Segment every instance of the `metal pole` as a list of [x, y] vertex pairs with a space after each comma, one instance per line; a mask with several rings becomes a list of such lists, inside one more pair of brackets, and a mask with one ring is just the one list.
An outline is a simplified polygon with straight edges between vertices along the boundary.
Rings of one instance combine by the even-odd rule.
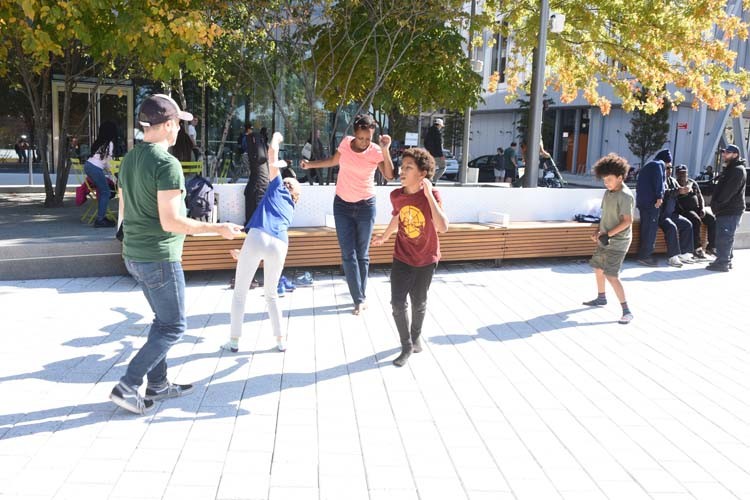
[[542, 112], [545, 75], [546, 44], [547, 38], [547, 26], [549, 18], [549, 0], [541, 0], [540, 24], [537, 47], [534, 52], [530, 106], [529, 127], [527, 134], [527, 152], [524, 187], [536, 187], [538, 180], [539, 156], [539, 147], [541, 139]]
[[34, 154], [33, 152], [33, 148], [31, 144], [29, 144], [29, 148], [27, 150], [28, 161], [29, 173], [29, 185], [33, 185], [34, 184], [33, 179], [33, 158]]
[[[469, 105], [465, 110], [464, 121], [464, 125], [462, 145], [462, 158], [459, 173], [459, 182], [462, 184], [466, 184], [468, 176], [469, 146], [470, 136], [470, 125], [472, 108]], [[476, 0], [472, 0], [470, 22], [468, 36], [468, 55], [470, 63], [473, 59], [473, 47], [472, 43], [474, 32], [473, 22], [476, 11]]]

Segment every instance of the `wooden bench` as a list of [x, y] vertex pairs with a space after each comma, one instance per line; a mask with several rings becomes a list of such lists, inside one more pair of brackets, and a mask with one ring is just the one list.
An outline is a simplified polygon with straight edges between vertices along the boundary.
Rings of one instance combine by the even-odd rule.
[[[477, 224], [452, 224], [449, 231], [440, 237], [443, 260], [461, 261], [501, 259], [506, 235], [506, 229]], [[289, 230], [289, 246], [285, 266], [290, 267], [307, 267], [337, 265], [341, 265], [341, 256], [335, 229], [323, 227], [313, 228], [293, 228]], [[234, 269], [235, 263], [229, 254], [230, 249], [241, 248], [245, 236], [232, 240], [225, 240], [217, 235], [196, 235], [186, 237], [183, 253], [182, 267], [187, 270]], [[391, 237], [387, 243], [380, 247], [370, 246], [370, 261], [375, 264], [391, 262], [395, 237]], [[385, 226], [376, 226], [375, 233], [383, 230]]]
[[[593, 254], [595, 244], [588, 238], [596, 225], [573, 222], [551, 222], [521, 222], [502, 227], [485, 224], [459, 223], [451, 224], [449, 231], [440, 235], [442, 261], [496, 260], [522, 258], [565, 257], [584, 257]], [[310, 228], [292, 228], [289, 232], [289, 248], [285, 265], [291, 267], [335, 266], [342, 264], [335, 230], [327, 227]], [[184, 247], [182, 264], [185, 270], [235, 269], [235, 263], [229, 254], [229, 250], [241, 248], [244, 236], [233, 240], [226, 240], [216, 235], [187, 236]], [[384, 246], [370, 248], [371, 264], [391, 263], [395, 236], [391, 238]], [[667, 250], [662, 231], [658, 231], [655, 253], [663, 253]], [[634, 236], [629, 253], [637, 252], [639, 241], [637, 221], [633, 226]], [[376, 226], [375, 235], [385, 227]]]

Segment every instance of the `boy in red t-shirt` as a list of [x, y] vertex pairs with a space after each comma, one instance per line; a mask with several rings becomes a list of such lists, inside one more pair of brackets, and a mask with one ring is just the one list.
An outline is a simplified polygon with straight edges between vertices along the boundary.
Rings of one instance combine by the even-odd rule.
[[[401, 188], [392, 191], [390, 197], [393, 208], [391, 221], [382, 234], [373, 238], [372, 245], [381, 246], [393, 233], [397, 231], [391, 275], [391, 300], [393, 315], [399, 334], [402, 347], [401, 353], [392, 363], [399, 367], [403, 366], [412, 352], [421, 352], [420, 334], [426, 311], [427, 294], [440, 254], [438, 233], [447, 231], [449, 223], [441, 204], [441, 197], [430, 181], [435, 171], [435, 160], [424, 148], [413, 148], [403, 151], [400, 173]], [[409, 326], [407, 295], [411, 298], [412, 318]]]

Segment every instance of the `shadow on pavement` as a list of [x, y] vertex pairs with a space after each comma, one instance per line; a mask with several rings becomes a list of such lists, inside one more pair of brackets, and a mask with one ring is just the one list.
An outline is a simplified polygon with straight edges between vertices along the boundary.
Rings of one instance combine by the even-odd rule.
[[610, 321], [584, 322], [568, 319], [568, 316], [592, 309], [586, 306], [578, 309], [543, 315], [523, 321], [517, 321], [485, 326], [478, 329], [476, 335], [447, 335], [430, 337], [429, 341], [434, 344], [443, 345], [460, 344], [479, 339], [502, 342], [527, 338], [537, 333], [587, 326], [616, 324], [617, 320]]

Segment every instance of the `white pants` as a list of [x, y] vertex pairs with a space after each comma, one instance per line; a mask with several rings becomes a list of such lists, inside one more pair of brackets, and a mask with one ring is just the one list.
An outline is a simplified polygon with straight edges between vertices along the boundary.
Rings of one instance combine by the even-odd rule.
[[262, 260], [264, 265], [264, 291], [269, 317], [274, 335], [278, 337], [282, 337], [281, 326], [281, 313], [278, 302], [277, 286], [283, 270], [288, 244], [258, 229], [251, 228], [246, 237], [240, 252], [236, 270], [234, 291], [231, 309], [231, 337], [241, 337], [244, 317], [246, 297], [252, 280]]

